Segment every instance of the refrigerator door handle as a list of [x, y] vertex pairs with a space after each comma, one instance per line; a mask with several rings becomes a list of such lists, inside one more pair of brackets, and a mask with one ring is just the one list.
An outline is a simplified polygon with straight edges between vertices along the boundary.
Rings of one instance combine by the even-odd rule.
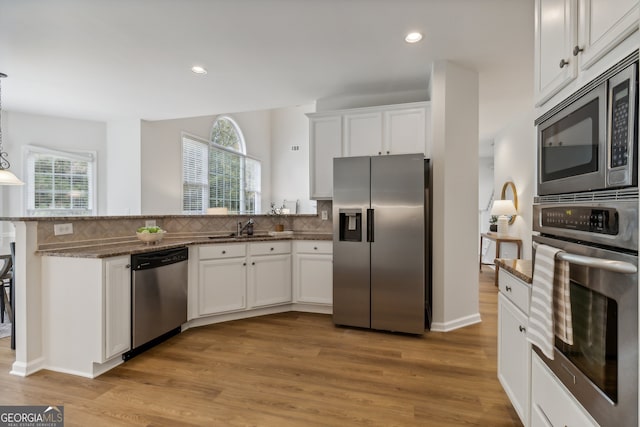
[[374, 209], [367, 209], [367, 242], [374, 242]]

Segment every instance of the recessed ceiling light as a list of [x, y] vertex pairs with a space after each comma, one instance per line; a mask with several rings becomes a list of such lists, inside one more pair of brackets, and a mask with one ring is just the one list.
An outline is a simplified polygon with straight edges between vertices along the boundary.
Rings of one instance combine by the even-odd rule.
[[408, 43], [415, 43], [420, 41], [423, 37], [421, 33], [417, 32], [411, 32], [405, 37], [405, 41]]
[[200, 66], [194, 66], [191, 68], [192, 72], [193, 72], [197, 74], [207, 74], [207, 70], [204, 68]]

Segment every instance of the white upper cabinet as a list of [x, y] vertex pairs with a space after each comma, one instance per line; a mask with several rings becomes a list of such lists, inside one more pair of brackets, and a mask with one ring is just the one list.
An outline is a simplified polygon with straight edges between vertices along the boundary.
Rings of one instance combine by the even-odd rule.
[[378, 155], [382, 154], [382, 112], [376, 110], [375, 112], [353, 113], [348, 113], [343, 115], [344, 131], [345, 151], [350, 157]]
[[428, 154], [430, 145], [430, 102], [410, 103], [307, 114], [310, 120], [310, 194], [312, 199], [332, 199], [333, 159], [337, 157], [348, 157], [419, 153]]
[[310, 197], [313, 199], [331, 199], [333, 186], [332, 182], [333, 178], [333, 159], [342, 156], [342, 116], [337, 114], [333, 115], [314, 117], [310, 117]]
[[426, 107], [413, 108], [385, 111], [383, 120], [384, 138], [383, 154], [398, 154], [427, 153], [427, 141], [426, 137], [427, 125], [427, 117], [430, 109]]
[[535, 70], [534, 74], [536, 107], [541, 105], [564, 87], [577, 76], [577, 63], [574, 59], [571, 52], [577, 41], [577, 7], [576, 0], [535, 0]]
[[[638, 29], [639, 0], [535, 0], [535, 98], [536, 106], [541, 106], [570, 83], [581, 73], [590, 68]], [[603, 69], [593, 74], [598, 74], [613, 64], [603, 64]]]
[[638, 0], [581, 0], [579, 7], [579, 43], [574, 51], [578, 54], [579, 64], [581, 70], [587, 69], [632, 33], [638, 29], [638, 17], [640, 9]]

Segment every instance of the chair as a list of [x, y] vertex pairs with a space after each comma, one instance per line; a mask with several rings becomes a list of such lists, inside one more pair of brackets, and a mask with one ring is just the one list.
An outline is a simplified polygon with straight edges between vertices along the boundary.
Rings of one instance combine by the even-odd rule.
[[9, 314], [9, 319], [12, 319], [12, 303], [11, 292], [13, 272], [13, 259], [12, 255], [0, 255], [0, 260], [2, 263], [2, 267], [0, 267], [0, 321], [4, 324], [5, 313]]

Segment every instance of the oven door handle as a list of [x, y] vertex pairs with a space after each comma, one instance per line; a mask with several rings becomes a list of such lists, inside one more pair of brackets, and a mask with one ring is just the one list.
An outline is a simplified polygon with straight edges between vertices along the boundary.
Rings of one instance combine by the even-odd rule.
[[599, 269], [617, 273], [628, 274], [635, 274], [638, 270], [636, 266], [627, 262], [597, 258], [563, 252], [559, 252], [556, 256], [556, 258], [573, 264]]
[[[557, 259], [574, 264], [592, 268], [601, 269], [612, 272], [626, 274], [634, 274], [638, 272], [637, 266], [623, 261], [609, 260], [598, 258], [574, 254], [563, 251], [561, 251], [556, 254]], [[537, 248], [538, 244], [537, 242], [533, 242], [533, 247]]]

